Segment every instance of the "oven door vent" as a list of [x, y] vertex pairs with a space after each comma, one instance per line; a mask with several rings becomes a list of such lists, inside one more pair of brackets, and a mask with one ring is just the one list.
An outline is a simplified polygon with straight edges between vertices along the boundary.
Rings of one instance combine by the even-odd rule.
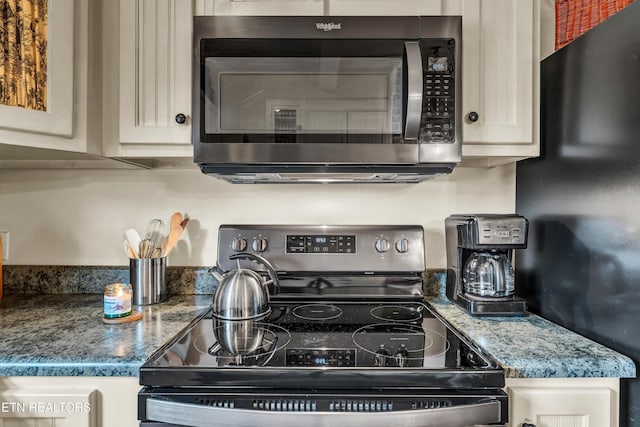
[[393, 401], [365, 400], [341, 400], [337, 401], [333, 401], [329, 402], [329, 412], [382, 412], [393, 411], [394, 405]]
[[232, 400], [209, 399], [205, 398], [199, 398], [198, 401], [199, 404], [209, 406], [220, 408], [227, 408], [231, 409], [235, 408], [235, 402]]
[[254, 400], [252, 403], [252, 408], [256, 410], [276, 411], [283, 412], [317, 412], [317, 402], [313, 400], [285, 399], [270, 399], [268, 400]]

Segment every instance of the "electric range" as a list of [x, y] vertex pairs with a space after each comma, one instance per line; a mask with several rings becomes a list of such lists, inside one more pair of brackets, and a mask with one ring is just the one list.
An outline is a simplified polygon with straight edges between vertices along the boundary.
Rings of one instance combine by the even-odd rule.
[[[219, 231], [218, 264], [223, 271], [237, 268], [237, 261], [228, 260], [231, 254], [247, 251], [260, 254], [272, 264], [279, 278], [279, 292], [270, 297], [270, 315], [258, 320], [226, 321], [216, 318], [210, 309], [198, 317], [150, 357], [140, 370], [139, 418], [143, 426], [183, 425], [190, 426], [296, 426], [300, 425], [323, 426], [351, 423], [371, 427], [395, 424], [414, 426], [438, 426], [505, 425], [507, 418], [507, 397], [501, 390], [504, 386], [504, 372], [494, 361], [423, 303], [424, 243], [423, 229], [418, 226], [288, 226], [222, 225]], [[259, 264], [243, 261], [243, 267], [265, 273]]]

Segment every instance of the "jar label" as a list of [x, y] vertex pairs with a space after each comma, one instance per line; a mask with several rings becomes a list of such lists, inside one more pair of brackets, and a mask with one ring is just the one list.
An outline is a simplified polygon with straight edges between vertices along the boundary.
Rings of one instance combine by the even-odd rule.
[[124, 317], [130, 315], [132, 310], [131, 296], [126, 294], [121, 296], [104, 296], [104, 318], [115, 318]]

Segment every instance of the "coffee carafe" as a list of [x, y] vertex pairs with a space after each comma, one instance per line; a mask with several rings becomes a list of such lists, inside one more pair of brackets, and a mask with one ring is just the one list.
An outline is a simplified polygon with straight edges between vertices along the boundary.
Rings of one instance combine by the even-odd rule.
[[514, 249], [525, 249], [527, 242], [528, 222], [524, 217], [517, 215], [491, 214], [480, 214], [476, 215], [452, 215], [445, 220], [445, 229], [447, 248], [447, 277], [446, 292], [449, 299], [474, 315], [523, 315], [527, 307], [524, 299], [515, 296], [515, 282], [512, 261]]

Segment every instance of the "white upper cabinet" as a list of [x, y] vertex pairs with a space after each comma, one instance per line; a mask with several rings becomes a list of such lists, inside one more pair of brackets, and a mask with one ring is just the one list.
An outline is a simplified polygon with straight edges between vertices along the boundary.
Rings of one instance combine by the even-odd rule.
[[96, 32], [90, 28], [89, 22], [99, 9], [89, 0], [56, 0], [48, 2], [46, 40], [46, 98], [43, 111], [0, 104], [0, 143], [12, 146], [42, 148], [96, 154], [100, 153], [100, 142], [93, 137], [99, 127], [95, 119], [99, 117], [100, 106], [95, 104], [95, 99], [99, 97], [99, 79], [93, 79], [94, 74], [98, 71], [99, 41]]
[[103, 42], [102, 60], [103, 66], [103, 126], [103, 152], [105, 156], [129, 158], [158, 158], [162, 157], [185, 158], [192, 157], [191, 132], [191, 67], [193, 0], [122, 0], [102, 2]]
[[190, 118], [191, 104], [191, 25], [193, 13], [191, 0], [121, 0], [120, 5], [120, 119], [119, 134], [121, 143], [156, 143], [190, 144], [191, 138]]
[[443, 4], [443, 13], [447, 15], [463, 15], [463, 157], [493, 157], [489, 164], [539, 155], [539, 0], [445, 0]]
[[324, 0], [196, 0], [196, 15], [204, 16], [213, 15], [309, 15], [324, 15]]
[[69, 139], [73, 134], [73, 101], [74, 67], [73, 61], [74, 43], [73, 31], [74, 7], [74, 0], [62, 0], [49, 4], [47, 20], [48, 26], [46, 35], [47, 51], [45, 68], [47, 93], [45, 111], [0, 104], [0, 127], [4, 129], [61, 136]]
[[405, 15], [410, 16], [421, 15], [425, 16], [430, 15], [440, 15], [442, 7], [442, 0], [397, 0], [393, 1], [381, 0], [328, 0], [328, 14], [336, 16], [365, 15], [381, 15], [385, 16], [396, 15], [401, 16]]

